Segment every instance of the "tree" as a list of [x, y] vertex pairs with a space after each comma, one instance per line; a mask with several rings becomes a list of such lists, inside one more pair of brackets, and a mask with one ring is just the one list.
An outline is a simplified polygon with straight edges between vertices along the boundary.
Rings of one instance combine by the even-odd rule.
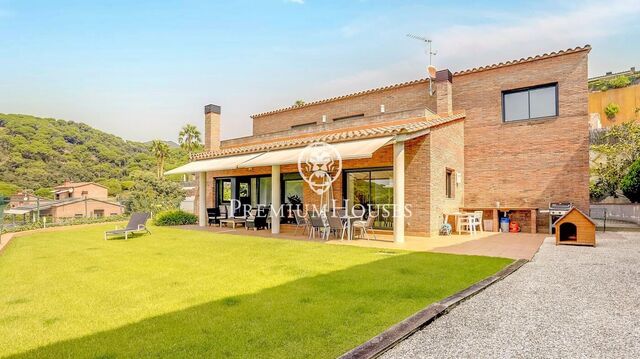
[[151, 175], [147, 173], [134, 177], [135, 183], [129, 194], [126, 204], [128, 211], [133, 212], [147, 212], [158, 213], [162, 211], [174, 209], [178, 208], [181, 202], [185, 197], [184, 192], [178, 183], [161, 178], [155, 178]]
[[160, 178], [163, 176], [164, 170], [165, 159], [169, 156], [170, 150], [169, 146], [164, 142], [160, 140], [153, 140], [151, 146], [151, 151], [156, 159], [157, 169], [157, 177]]
[[592, 175], [596, 178], [591, 187], [592, 197], [611, 195], [616, 197], [616, 191], [620, 186], [622, 179], [629, 171], [630, 165], [640, 158], [640, 123], [629, 122], [610, 127], [604, 135], [601, 143], [590, 147], [597, 154], [591, 165]]
[[624, 194], [630, 201], [635, 202], [640, 202], [640, 158], [629, 167], [628, 173], [621, 179], [620, 188]]
[[190, 124], [186, 124], [181, 130], [179, 134], [178, 142], [183, 149], [190, 153], [198, 149], [202, 146], [201, 134], [197, 127]]
[[305, 101], [300, 99], [298, 100], [296, 100], [294, 104], [294, 106], [301, 106], [305, 105]]

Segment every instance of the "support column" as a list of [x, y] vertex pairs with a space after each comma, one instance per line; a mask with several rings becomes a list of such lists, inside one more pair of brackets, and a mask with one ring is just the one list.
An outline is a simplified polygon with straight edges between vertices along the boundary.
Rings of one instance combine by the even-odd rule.
[[396, 142], [393, 146], [393, 181], [394, 209], [394, 229], [393, 227], [394, 242], [399, 243], [404, 243], [405, 217], [404, 219], [405, 211], [405, 163], [404, 142]]
[[199, 227], [205, 227], [207, 223], [206, 200], [206, 172], [198, 172], [198, 209]]
[[272, 179], [271, 183], [272, 189], [272, 200], [271, 223], [271, 230], [274, 235], [280, 233], [280, 216], [281, 196], [280, 165], [272, 165]]

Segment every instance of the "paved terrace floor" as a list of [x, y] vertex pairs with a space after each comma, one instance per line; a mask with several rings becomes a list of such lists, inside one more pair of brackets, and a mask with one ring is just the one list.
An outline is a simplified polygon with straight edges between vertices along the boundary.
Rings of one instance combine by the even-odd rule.
[[[389, 249], [396, 249], [470, 255], [478, 255], [530, 260], [538, 250], [547, 235], [543, 234], [518, 233], [516, 234], [506, 233], [484, 232], [473, 235], [466, 234], [458, 235], [425, 237], [407, 236], [403, 244], [394, 243], [392, 233], [388, 231], [376, 231], [376, 240], [356, 239], [349, 241], [336, 239], [332, 236], [326, 243], [334, 245], [350, 245]], [[243, 227], [232, 228], [213, 226], [202, 227], [194, 226], [185, 226], [180, 228], [196, 230], [202, 230], [233, 235], [249, 235], [273, 238], [301, 240], [309, 240], [307, 235], [302, 235], [300, 228], [296, 234], [294, 225], [281, 225], [281, 233], [275, 236], [268, 230], [247, 230]]]

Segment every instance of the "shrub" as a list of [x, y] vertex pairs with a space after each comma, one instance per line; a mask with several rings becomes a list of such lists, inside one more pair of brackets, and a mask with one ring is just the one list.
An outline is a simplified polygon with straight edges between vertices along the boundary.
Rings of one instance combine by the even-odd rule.
[[154, 224], [160, 226], [186, 225], [191, 224], [195, 224], [198, 222], [198, 218], [196, 215], [180, 210], [171, 210], [169, 211], [165, 211], [157, 214], [155, 219]]
[[[53, 223], [49, 222], [46, 223], [46, 228], [68, 226], [84, 224], [104, 223], [126, 221], [129, 219], [129, 215], [123, 214], [124, 215], [109, 216], [94, 218], [70, 218]], [[7, 227], [2, 227], [2, 233], [20, 232], [30, 230], [40, 229], [45, 227], [44, 223], [42, 221], [36, 222], [28, 223], [9, 228]]]
[[620, 184], [620, 188], [624, 194], [630, 201], [635, 202], [640, 202], [640, 159], [637, 159], [629, 168], [628, 172], [622, 179]]
[[601, 200], [605, 197], [606, 197], [607, 192], [601, 182], [590, 182], [589, 187], [589, 191], [590, 199], [595, 202], [597, 202]]
[[631, 81], [627, 76], [621, 75], [613, 79], [608, 81], [608, 84], [607, 84], [609, 88], [622, 88], [630, 85]]
[[615, 118], [615, 117], [620, 110], [620, 108], [618, 104], [614, 103], [609, 103], [604, 109], [605, 115], [606, 113], [607, 118], [611, 120], [611, 119]]

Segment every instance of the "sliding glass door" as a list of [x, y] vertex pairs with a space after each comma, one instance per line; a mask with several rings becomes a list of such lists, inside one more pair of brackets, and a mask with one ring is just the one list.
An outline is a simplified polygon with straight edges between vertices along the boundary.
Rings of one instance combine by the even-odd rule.
[[379, 213], [378, 220], [374, 223], [377, 228], [393, 228], [393, 169], [372, 169], [370, 170], [361, 170], [345, 171], [344, 198], [348, 200], [349, 206], [357, 205], [361, 205], [367, 208], [377, 209]]

